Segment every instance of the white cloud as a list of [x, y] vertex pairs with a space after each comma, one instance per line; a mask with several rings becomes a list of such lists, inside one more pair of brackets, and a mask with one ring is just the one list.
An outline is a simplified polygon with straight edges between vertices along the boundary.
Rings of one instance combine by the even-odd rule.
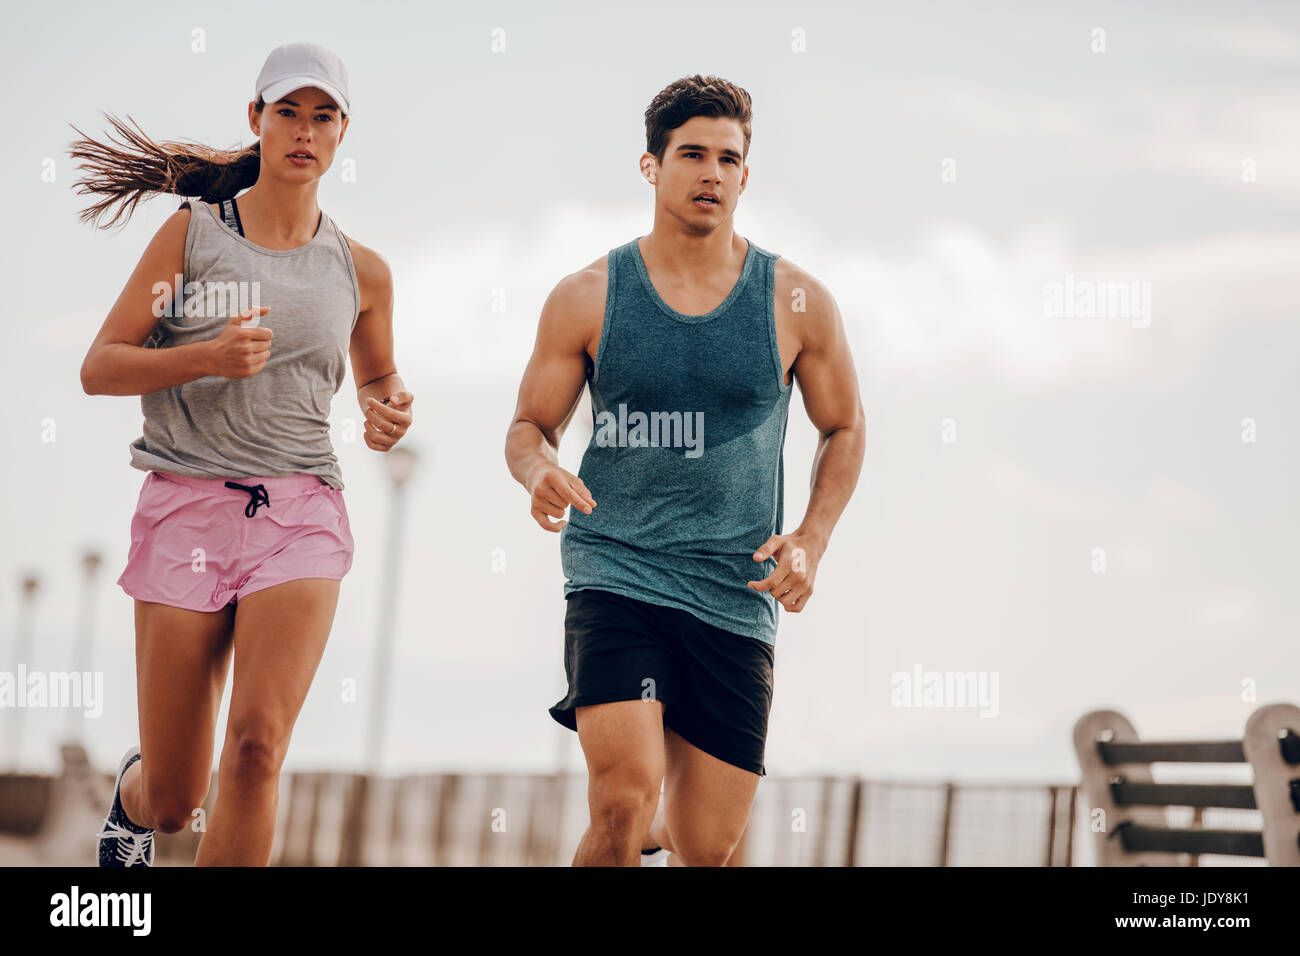
[[1158, 476], [1148, 486], [1147, 503], [1144, 509], [1147, 513], [1164, 518], [1180, 528], [1202, 531], [1216, 528], [1219, 522], [1219, 507], [1212, 497], [1204, 491], [1188, 484], [1166, 476]]
[[1300, 57], [1300, 33], [1276, 23], [1266, 25], [1239, 20], [1231, 21], [1219, 21], [1184, 24], [1180, 28], [1176, 27], [1176, 41], [1180, 48], [1228, 54], [1255, 62], [1267, 60], [1290, 64]]
[[[837, 297], [861, 375], [937, 377], [975, 364], [1027, 388], [1142, 374], [1176, 378], [1196, 371], [1218, 324], [1291, 315], [1300, 304], [1300, 293], [1292, 279], [1294, 262], [1300, 261], [1300, 233], [1242, 233], [1166, 244], [1124, 254], [1091, 254], [1076, 252], [1063, 225], [1046, 220], [1000, 241], [971, 224], [949, 221], [920, 226], [914, 238], [897, 250], [838, 242], [771, 202], [746, 211], [739, 231], [770, 250], [785, 254], [822, 280]], [[442, 380], [516, 384], [532, 348], [540, 306], [559, 279], [649, 228], [643, 209], [559, 203], [521, 229], [434, 240], [396, 260], [398, 349], [403, 367], [434, 368]], [[1064, 281], [1067, 273], [1081, 280], [1151, 282], [1153, 321], [1149, 329], [1124, 318], [1076, 319], [1048, 317], [1044, 305], [1044, 284]], [[492, 312], [493, 296], [504, 296], [506, 312]]]
[[1244, 588], [1236, 588], [1216, 595], [1196, 608], [1191, 616], [1190, 624], [1215, 630], [1238, 631], [1248, 626], [1256, 618], [1260, 602], [1258, 595], [1252, 591]]

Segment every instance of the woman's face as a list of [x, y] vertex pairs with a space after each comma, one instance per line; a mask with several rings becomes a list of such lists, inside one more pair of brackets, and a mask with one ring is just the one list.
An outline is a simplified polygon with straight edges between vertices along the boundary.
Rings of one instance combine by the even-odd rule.
[[341, 117], [337, 102], [328, 94], [316, 87], [304, 87], [290, 93], [274, 103], [266, 103], [260, 115], [250, 107], [250, 126], [259, 135], [262, 163], [276, 175], [299, 183], [319, 179], [332, 164], [335, 152], [344, 135], [349, 120]]

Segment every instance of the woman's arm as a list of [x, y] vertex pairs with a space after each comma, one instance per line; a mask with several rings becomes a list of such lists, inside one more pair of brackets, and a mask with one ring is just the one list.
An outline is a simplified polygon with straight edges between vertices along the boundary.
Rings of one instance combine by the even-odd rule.
[[89, 349], [79, 373], [86, 394], [133, 395], [145, 394], [194, 380], [206, 374], [205, 342], [169, 349], [147, 349], [142, 347], [157, 325], [155, 284], [161, 281], [171, 284], [174, 276], [183, 272], [184, 246], [191, 210], [183, 209], [170, 216], [153, 238]]
[[364, 417], [364, 438], [369, 448], [386, 452], [400, 439], [412, 422], [410, 410], [413, 400], [396, 370], [392, 321], [394, 299], [391, 269], [383, 257], [376, 252], [348, 238], [361, 298], [361, 310], [351, 337], [350, 354], [354, 380], [358, 385], [358, 402]]
[[[191, 211], [187, 208], [176, 211], [162, 226], [148, 246], [89, 349], [79, 372], [83, 389], [89, 395], [144, 395], [214, 374], [232, 378], [254, 375], [263, 368], [270, 351], [271, 329], [240, 327], [240, 321], [252, 315], [251, 309], [234, 316], [219, 336], [210, 340], [160, 349], [142, 347], [160, 321], [157, 286], [164, 284], [179, 298], [180, 290], [174, 288], [175, 277], [183, 273], [185, 244]], [[265, 314], [265, 307], [255, 311]]]

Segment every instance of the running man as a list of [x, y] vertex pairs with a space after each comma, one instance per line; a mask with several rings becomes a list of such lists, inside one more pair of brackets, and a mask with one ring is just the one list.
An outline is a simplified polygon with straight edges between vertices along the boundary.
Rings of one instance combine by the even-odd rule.
[[[747, 181], [752, 101], [745, 90], [722, 79], [695, 75], [674, 82], [656, 96], [645, 113], [647, 147], [639, 166], [656, 195], [653, 230], [561, 280], [543, 307], [533, 354], [524, 373], [505, 451], [510, 471], [531, 495], [531, 515], [544, 530], [560, 532], [565, 583], [567, 696], [549, 710], [554, 719], [577, 732], [588, 766], [591, 821], [574, 857], [574, 865], [637, 865], [643, 853], [669, 848], [680, 865], [725, 865], [741, 839], [761, 774], [772, 694], [777, 605], [795, 614], [806, 608], [830, 535], [856, 484], [864, 455], [864, 419], [854, 366], [837, 306], [829, 292], [805, 271], [734, 233], [733, 216]], [[793, 379], [798, 380], [808, 416], [820, 434], [807, 513], [798, 528], [783, 533], [783, 444]], [[577, 477], [557, 465], [557, 450], [586, 382], [590, 395], [594, 428]]]
[[[115, 122], [133, 154], [83, 138], [72, 154], [88, 161], [81, 191], [106, 195], [82, 215], [90, 222], [121, 200], [115, 221], [154, 191], [202, 198], [184, 204], [158, 230], [91, 346], [80, 373], [87, 394], [142, 395], [143, 435], [130, 445], [132, 466], [147, 471], [131, 527], [131, 549], [119, 584], [134, 600], [140, 741], [120, 762], [111, 809], [98, 836], [100, 866], [152, 866], [154, 833], [190, 826], [209, 789], [218, 712], [233, 654], [235, 678], [219, 768], [219, 795], [197, 851], [198, 865], [267, 865], [274, 837], [280, 771], [294, 725], [324, 650], [354, 547], [327, 419], [350, 357], [367, 447], [386, 453], [411, 427], [413, 397], [397, 374], [393, 356], [391, 272], [381, 256], [347, 237], [317, 204], [318, 187], [342, 140], [351, 114], [346, 71], [337, 56], [320, 46], [297, 43], [272, 50], [258, 78], [247, 118], [258, 144], [228, 153], [177, 143], [158, 144]], [[160, 289], [170, 290], [171, 302], [158, 303]]]

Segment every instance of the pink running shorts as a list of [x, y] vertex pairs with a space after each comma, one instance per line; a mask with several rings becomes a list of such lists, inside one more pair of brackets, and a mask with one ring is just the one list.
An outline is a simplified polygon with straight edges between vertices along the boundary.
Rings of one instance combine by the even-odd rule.
[[127, 564], [117, 582], [132, 598], [199, 611], [216, 611], [253, 592], [299, 578], [341, 579], [351, 568], [354, 546], [342, 492], [310, 474], [232, 479], [198, 478], [150, 470], [145, 479], [131, 526], [131, 543]]

